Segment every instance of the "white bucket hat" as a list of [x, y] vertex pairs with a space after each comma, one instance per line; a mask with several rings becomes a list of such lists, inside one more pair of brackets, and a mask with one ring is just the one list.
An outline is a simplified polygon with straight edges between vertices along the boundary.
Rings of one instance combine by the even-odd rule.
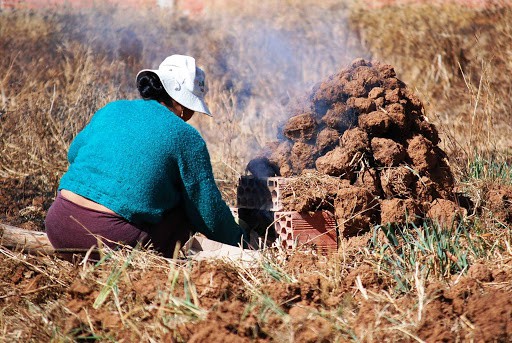
[[182, 55], [171, 55], [166, 58], [159, 66], [158, 70], [144, 69], [137, 74], [137, 78], [141, 73], [148, 72], [153, 72], [158, 76], [166, 92], [176, 101], [183, 106], [194, 111], [206, 114], [212, 116], [204, 100], [206, 92], [205, 83], [205, 74], [203, 70], [196, 66], [195, 60], [193, 57]]

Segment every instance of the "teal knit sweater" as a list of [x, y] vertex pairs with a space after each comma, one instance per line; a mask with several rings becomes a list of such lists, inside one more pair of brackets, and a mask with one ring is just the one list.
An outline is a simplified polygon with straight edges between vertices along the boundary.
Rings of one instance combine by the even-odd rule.
[[74, 139], [68, 151], [69, 168], [60, 181], [59, 189], [66, 189], [103, 205], [135, 224], [160, 222], [164, 212], [183, 203], [189, 219], [197, 230], [213, 240], [232, 245], [239, 245], [244, 231], [236, 224], [229, 208], [223, 200], [215, 183], [208, 151], [205, 142], [197, 130], [177, 116], [164, 106], [153, 100], [121, 100], [110, 103], [95, 113], [90, 122]]

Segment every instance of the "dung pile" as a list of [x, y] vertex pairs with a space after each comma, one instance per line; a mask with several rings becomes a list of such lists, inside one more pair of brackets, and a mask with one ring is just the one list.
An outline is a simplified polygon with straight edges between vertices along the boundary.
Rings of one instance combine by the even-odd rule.
[[[349, 236], [368, 229], [370, 225], [392, 223], [419, 222], [428, 212], [437, 219], [448, 221], [462, 211], [454, 202], [454, 180], [444, 152], [438, 147], [440, 140], [437, 129], [425, 117], [422, 102], [397, 78], [393, 66], [357, 59], [349, 66], [315, 86], [310, 94], [291, 109], [291, 115], [279, 131], [279, 141], [271, 143], [265, 153], [249, 163], [248, 170], [257, 177], [278, 176], [299, 176], [311, 172], [339, 179], [340, 184], [335, 193], [328, 196], [334, 200], [330, 209], [334, 211], [343, 235]], [[290, 209], [299, 211], [314, 210], [324, 207], [320, 202], [311, 200], [296, 202], [310, 206]], [[295, 187], [288, 195], [298, 194], [302, 197], [308, 197], [308, 187], [299, 191], [296, 181]]]

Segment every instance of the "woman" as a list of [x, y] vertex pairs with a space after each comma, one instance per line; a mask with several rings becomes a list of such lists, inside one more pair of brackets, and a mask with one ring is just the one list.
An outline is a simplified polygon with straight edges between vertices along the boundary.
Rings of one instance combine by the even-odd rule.
[[173, 55], [166, 58], [160, 65], [158, 70], [144, 69], [137, 74], [137, 87], [142, 98], [137, 100], [121, 100], [110, 103], [94, 114], [89, 123], [74, 139], [68, 151], [69, 168], [60, 181], [57, 198], [49, 209], [45, 222], [48, 237], [54, 248], [88, 248], [98, 244], [98, 239], [114, 248], [119, 243], [133, 246], [150, 240], [155, 248], [167, 257], [172, 256], [177, 242], [183, 244], [193, 231], [199, 231], [209, 238], [226, 244], [237, 245], [241, 243], [245, 233], [236, 223], [229, 208], [223, 200], [215, 183], [209, 156], [205, 142], [197, 131], [186, 122], [197, 112], [211, 115], [204, 101], [205, 89], [205, 75], [191, 56]]

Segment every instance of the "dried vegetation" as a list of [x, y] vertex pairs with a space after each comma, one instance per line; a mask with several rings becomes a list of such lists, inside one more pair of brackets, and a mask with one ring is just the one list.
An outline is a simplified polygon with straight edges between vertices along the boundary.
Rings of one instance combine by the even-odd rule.
[[[109, 101], [123, 97], [136, 98], [132, 78], [141, 67], [155, 67], [169, 53], [193, 54], [208, 71], [209, 103], [216, 119], [194, 118], [193, 122], [207, 139], [214, 164], [214, 170], [227, 201], [234, 200], [235, 182], [248, 163], [283, 126], [295, 145], [298, 157], [291, 166], [315, 162], [304, 144], [316, 136], [316, 147], [324, 156], [339, 139], [341, 128], [349, 128], [355, 117], [339, 117], [350, 107], [365, 113], [357, 119], [373, 136], [362, 149], [394, 148], [389, 152], [371, 155], [383, 166], [393, 165], [389, 176], [381, 168], [374, 192], [354, 193], [351, 211], [359, 206], [360, 198], [374, 199], [375, 192], [392, 194], [381, 207], [415, 209], [406, 187], [387, 187], [382, 178], [408, 180], [408, 171], [396, 161], [406, 156], [420, 172], [432, 163], [413, 159], [405, 147], [390, 145], [372, 116], [387, 86], [368, 92], [353, 83], [353, 100], [341, 102], [322, 114], [323, 130], [308, 130], [319, 122], [306, 115], [298, 116], [289, 128], [284, 125], [297, 98], [359, 57], [392, 65], [399, 79], [422, 101], [425, 114], [439, 131], [439, 142], [428, 126], [421, 132], [432, 144], [445, 151], [454, 177], [454, 191], [464, 195], [470, 209], [462, 221], [410, 222], [399, 213], [389, 214], [389, 221], [405, 220], [403, 225], [370, 226], [364, 235], [341, 239], [339, 252], [325, 257], [303, 248], [293, 252], [267, 250], [257, 269], [227, 262], [175, 264], [144, 250], [105, 251], [101, 262], [68, 262], [55, 257], [36, 256], [0, 249], [0, 330], [4, 341], [267, 341], [300, 342], [464, 341], [507, 342], [512, 338], [512, 234], [512, 166], [511, 87], [512, 8], [500, 6], [483, 9], [446, 5], [413, 5], [405, 7], [361, 8], [359, 3], [331, 1], [245, 2], [243, 7], [228, 0], [216, 2], [205, 15], [190, 17], [153, 10], [128, 12], [107, 6], [77, 11], [0, 12], [0, 221], [38, 231], [55, 192], [58, 180], [66, 167], [66, 150], [72, 138], [98, 108]], [[319, 194], [321, 207], [335, 202], [324, 190], [339, 187], [339, 183], [311, 171], [300, 181]], [[369, 186], [376, 177], [374, 170], [357, 170], [357, 181]], [[360, 131], [348, 129], [354, 141], [364, 143]], [[447, 209], [442, 196], [429, 210]], [[301, 206], [306, 197], [292, 197], [293, 206]], [[406, 144], [426, 147], [421, 137]], [[302, 187], [292, 183], [291, 193]], [[330, 87], [314, 89], [329, 92]]]

